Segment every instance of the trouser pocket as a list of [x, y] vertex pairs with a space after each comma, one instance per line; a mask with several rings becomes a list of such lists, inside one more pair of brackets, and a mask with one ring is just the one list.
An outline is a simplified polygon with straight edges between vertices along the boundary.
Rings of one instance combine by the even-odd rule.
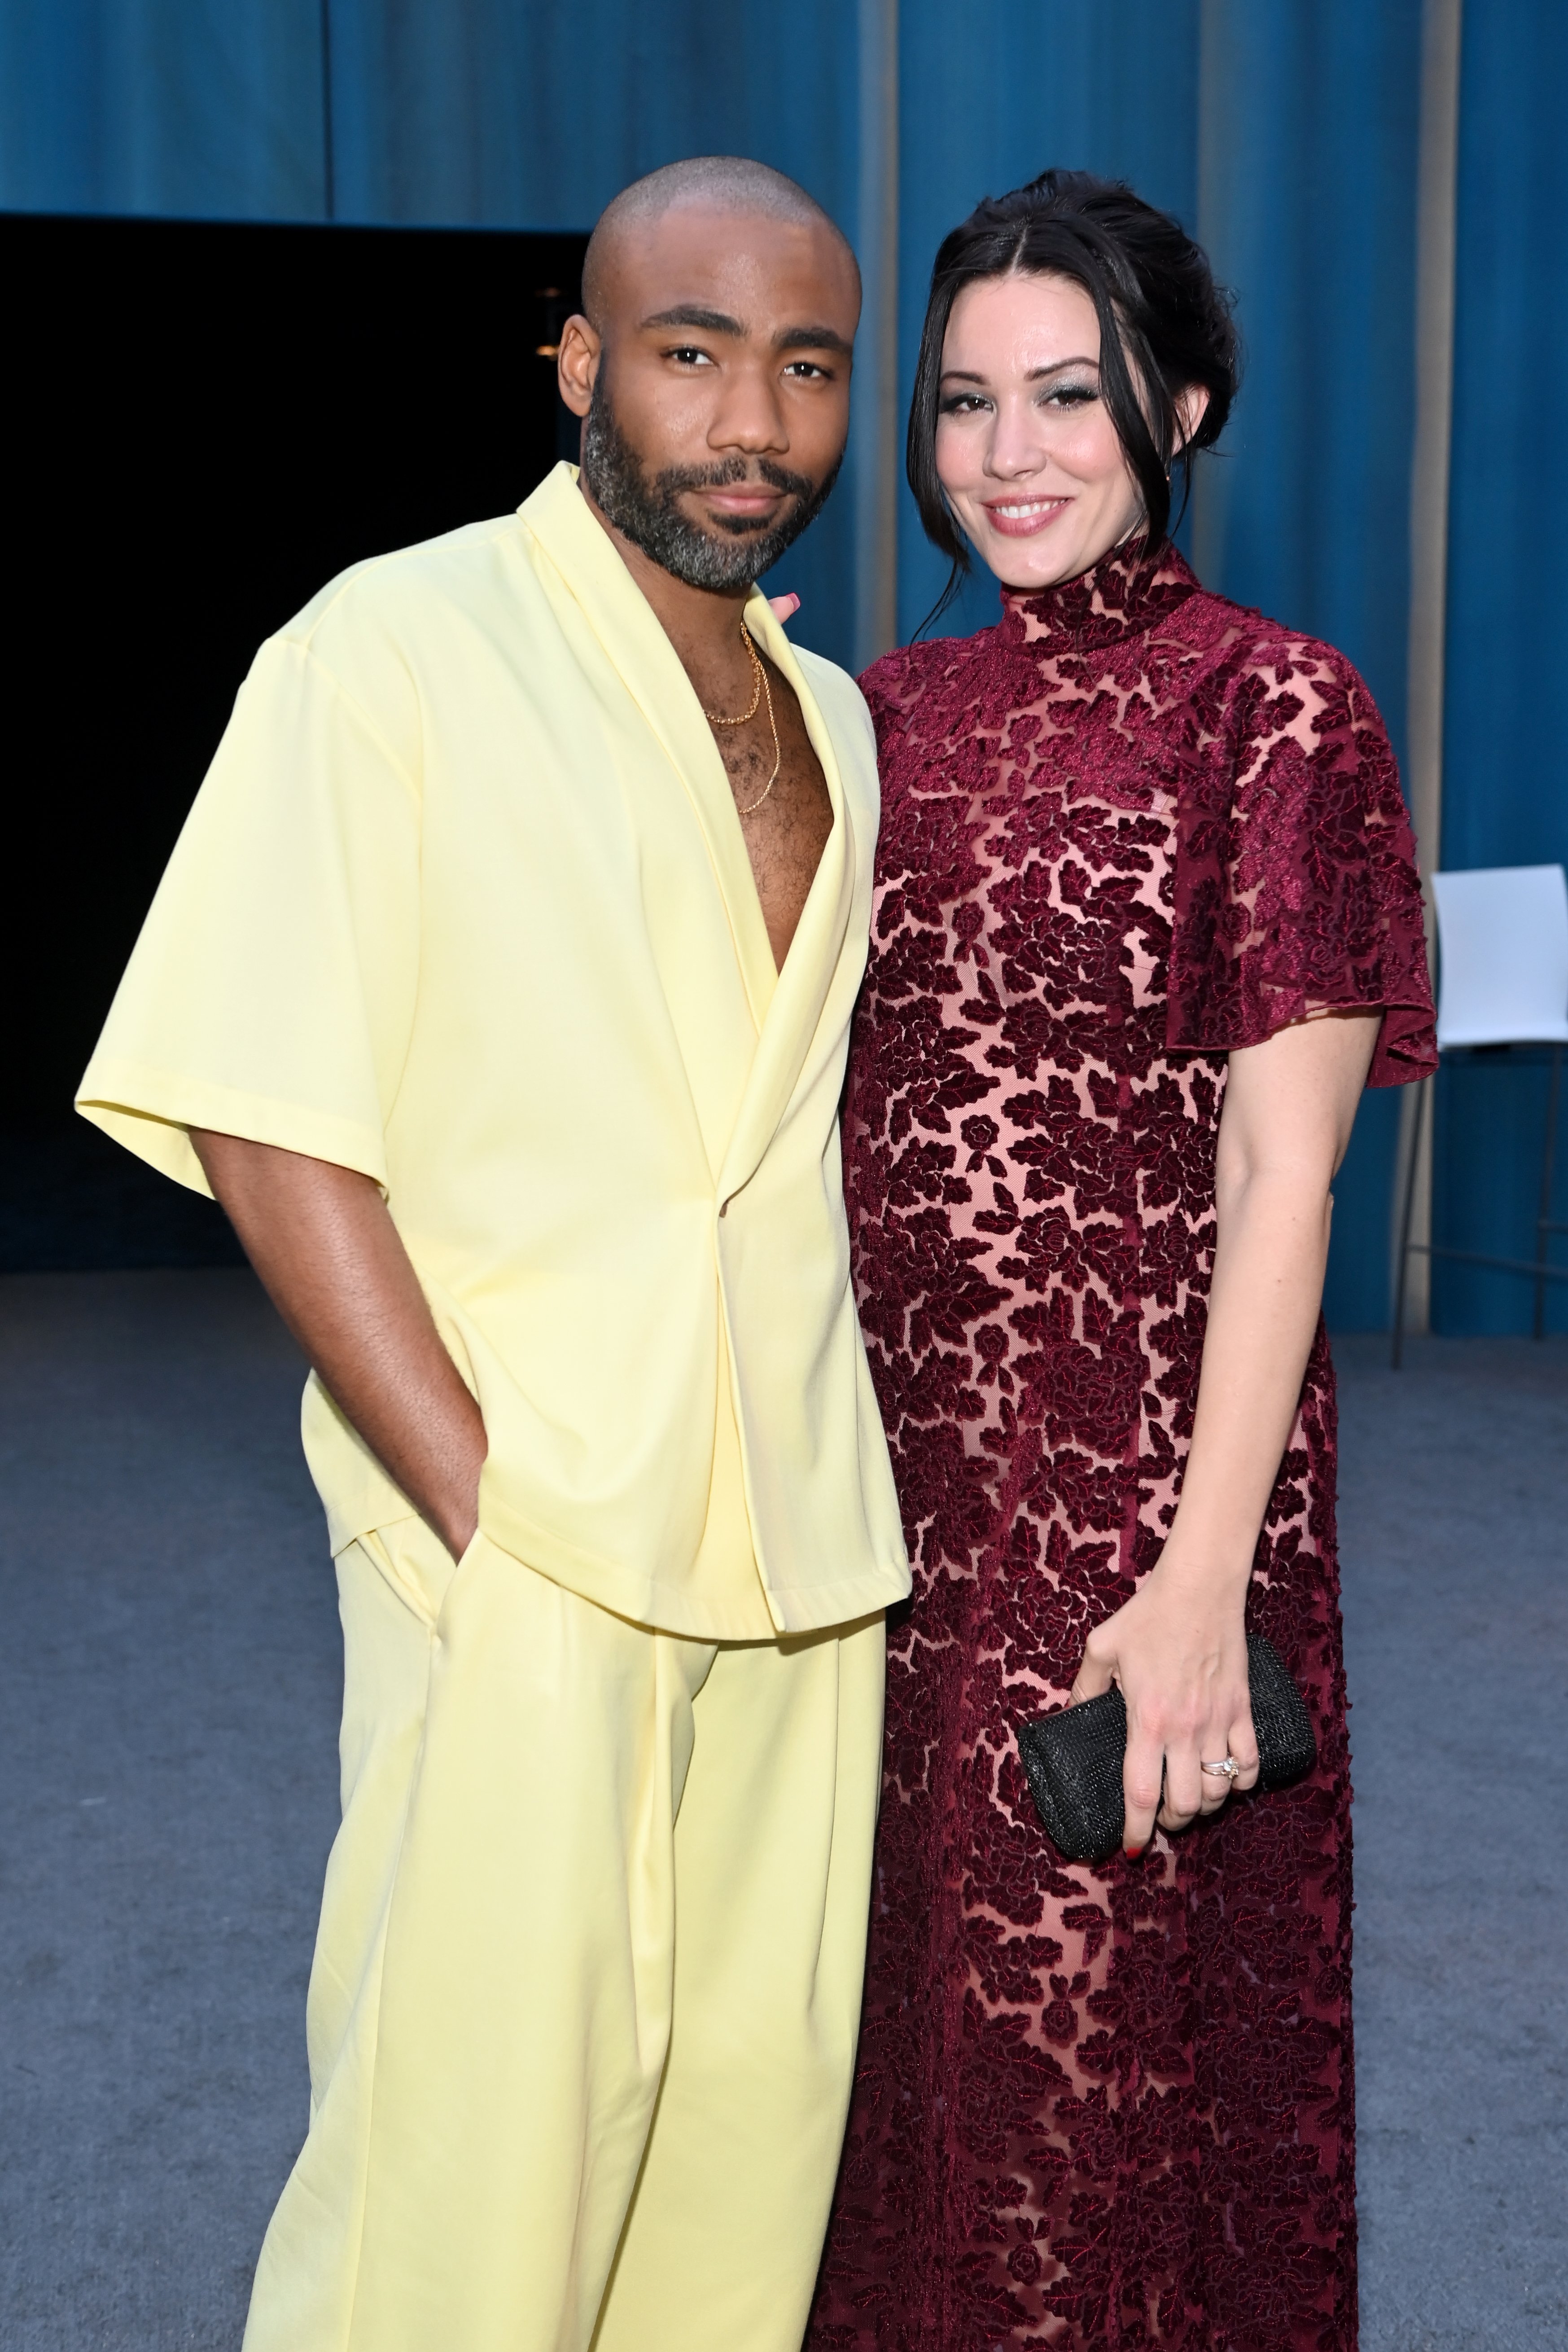
[[419, 1515], [413, 1513], [361, 1534], [357, 1539], [393, 1591], [434, 1633], [451, 1586], [462, 1566], [469, 1559], [481, 1538], [476, 1532], [460, 1561], [456, 1561], [437, 1535]]

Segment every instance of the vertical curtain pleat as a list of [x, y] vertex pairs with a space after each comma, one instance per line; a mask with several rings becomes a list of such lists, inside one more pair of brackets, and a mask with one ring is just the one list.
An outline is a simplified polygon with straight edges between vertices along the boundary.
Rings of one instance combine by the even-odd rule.
[[[1462, 31], [1444, 761], [1443, 864], [1454, 868], [1568, 861], [1568, 770], [1559, 691], [1568, 638], [1568, 572], [1558, 551], [1563, 450], [1568, 444], [1568, 314], [1563, 253], [1568, 205], [1568, 13], [1558, 0], [1468, 0]], [[1438, 1083], [1432, 1220], [1437, 1238], [1514, 1257], [1531, 1255], [1549, 1081], [1543, 1055], [1454, 1066]], [[1528, 1331], [1531, 1286], [1524, 1280], [1438, 1262], [1433, 1275], [1433, 1323], [1442, 1331]], [[1548, 1286], [1547, 1328], [1568, 1330], [1568, 1284]], [[1555, 1217], [1568, 1221], [1568, 1147], [1559, 1140]], [[1553, 1255], [1568, 1264], [1568, 1236], [1561, 1236]]]
[[134, 213], [229, 218], [311, 219], [324, 216], [325, 200], [320, 0], [7, 0], [0, 12], [0, 208], [55, 212]]
[[1568, 570], [1558, 551], [1568, 415], [1568, 10], [1558, 0], [1474, 1], [1465, 9], [1461, 71], [1443, 840], [1445, 863], [1458, 867], [1568, 860], [1568, 762], [1556, 685], [1568, 645]]

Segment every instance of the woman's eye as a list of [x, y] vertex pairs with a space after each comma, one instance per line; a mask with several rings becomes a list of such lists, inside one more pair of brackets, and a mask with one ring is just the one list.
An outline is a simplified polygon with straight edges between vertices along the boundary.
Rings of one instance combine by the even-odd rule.
[[1053, 387], [1045, 396], [1046, 404], [1063, 408], [1075, 408], [1097, 401], [1099, 394], [1096, 387], [1084, 384], [1068, 384]]
[[990, 404], [981, 394], [966, 393], [947, 395], [941, 401], [939, 414], [946, 415], [966, 415], [977, 414]]

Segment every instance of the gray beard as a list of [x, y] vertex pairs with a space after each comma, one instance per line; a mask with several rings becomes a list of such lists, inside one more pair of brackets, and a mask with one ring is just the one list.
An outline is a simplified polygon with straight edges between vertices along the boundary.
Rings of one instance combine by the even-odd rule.
[[[614, 527], [661, 567], [689, 586], [730, 594], [747, 588], [774, 564], [812, 521], [833, 488], [842, 463], [842, 454], [820, 484], [763, 458], [750, 465], [738, 455], [709, 467], [669, 467], [650, 478], [618, 424], [606, 388], [606, 369], [601, 366], [583, 434], [581, 466], [585, 482], [599, 509]], [[685, 519], [677, 502], [686, 490], [731, 486], [758, 478], [771, 488], [793, 494], [794, 502], [769, 529], [742, 518], [719, 522], [720, 538]]]

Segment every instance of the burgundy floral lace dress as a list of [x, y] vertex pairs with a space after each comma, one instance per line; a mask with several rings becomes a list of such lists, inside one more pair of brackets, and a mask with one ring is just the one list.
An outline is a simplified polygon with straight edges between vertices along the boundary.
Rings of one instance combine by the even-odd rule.
[[1193, 1419], [1214, 1240], [1214, 1150], [1229, 1047], [1257, 1042], [1317, 1007], [1386, 1007], [1371, 1083], [1400, 1083], [1432, 1066], [1431, 1010], [1409, 834], [1387, 740], [1362, 681], [1339, 656], [1205, 592], [1174, 553], [1154, 575], [1119, 558], [1043, 596], [1008, 595], [998, 627], [888, 656], [863, 680], [880, 736], [884, 807], [870, 965], [844, 1128], [857, 1287], [916, 1564], [915, 1598], [890, 1627], [887, 1755], [862, 2058], [831, 2232], [808, 2344], [813, 2352], [996, 2352], [1022, 2347], [1177, 2347], [1191, 2352], [1344, 2352], [1356, 2344], [1347, 1751], [1334, 1539], [1335, 1425], [1332, 1368], [1322, 1329], [1258, 1550], [1249, 1622], [1273, 1641], [1310, 1698], [1322, 1759], [1311, 1780], [1154, 1843], [1139, 1864], [1063, 1865], [1038, 1826], [1014, 1745], [1014, 1726], [1066, 1698], [1088, 1629], [1119, 1607], [1157, 1557], [1172, 1518]]

